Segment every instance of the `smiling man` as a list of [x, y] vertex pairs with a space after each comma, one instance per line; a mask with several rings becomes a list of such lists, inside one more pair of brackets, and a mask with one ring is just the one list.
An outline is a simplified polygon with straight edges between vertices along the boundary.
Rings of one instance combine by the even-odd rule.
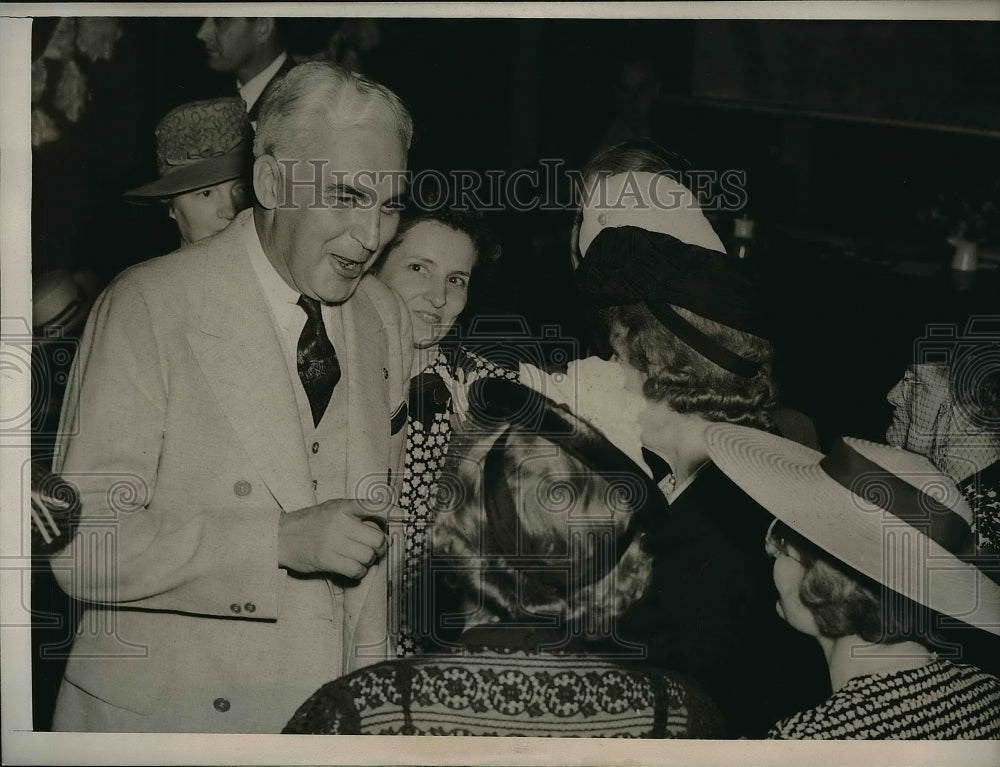
[[411, 366], [412, 336], [407, 309], [390, 290], [363, 273], [394, 233], [413, 121], [399, 99], [381, 85], [327, 64], [309, 63], [293, 69], [265, 99], [256, 140], [253, 180], [257, 203], [217, 236], [131, 268], [117, 278], [96, 303], [80, 346], [55, 467], [80, 488], [82, 506], [80, 533], [53, 561], [61, 586], [88, 605], [81, 625], [103, 628], [78, 634], [57, 703], [55, 730], [277, 732], [321, 681], [387, 657], [385, 538], [386, 498], [399, 473], [406, 416], [403, 393]]

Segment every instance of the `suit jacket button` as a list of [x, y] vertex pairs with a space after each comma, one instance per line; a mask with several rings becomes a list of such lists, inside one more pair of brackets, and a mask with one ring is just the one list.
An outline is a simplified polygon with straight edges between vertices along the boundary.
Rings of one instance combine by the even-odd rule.
[[246, 497], [252, 492], [252, 486], [247, 480], [240, 480], [234, 484], [234, 494], [240, 497]]
[[242, 612], [242, 608], [240, 604], [236, 603], [230, 604], [230, 609], [233, 613], [238, 614]]
[[248, 613], [254, 613], [256, 610], [256, 605], [252, 602], [247, 602], [244, 606], [245, 611]]
[[311, 446], [311, 450], [313, 454], [314, 454], [318, 453], [319, 449], [320, 446], [318, 442], [314, 442]]
[[216, 710], [220, 712], [227, 712], [231, 707], [230, 701], [221, 697], [214, 700], [213, 705]]
[[383, 378], [388, 381], [389, 374], [387, 368], [383, 368], [382, 370]]

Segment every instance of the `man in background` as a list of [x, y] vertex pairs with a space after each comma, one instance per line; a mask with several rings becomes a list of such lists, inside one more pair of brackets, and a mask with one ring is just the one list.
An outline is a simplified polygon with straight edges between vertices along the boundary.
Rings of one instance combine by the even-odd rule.
[[212, 70], [234, 74], [239, 95], [243, 98], [251, 121], [256, 129], [262, 94], [294, 66], [294, 62], [288, 55], [280, 24], [277, 19], [268, 17], [206, 17], [195, 36], [205, 44], [208, 64]]

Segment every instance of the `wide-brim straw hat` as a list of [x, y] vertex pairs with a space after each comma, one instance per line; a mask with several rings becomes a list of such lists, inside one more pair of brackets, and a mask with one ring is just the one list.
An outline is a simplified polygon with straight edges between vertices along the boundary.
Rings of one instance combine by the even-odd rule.
[[232, 180], [248, 174], [252, 151], [253, 132], [242, 98], [227, 97], [193, 102], [176, 107], [164, 117], [156, 128], [158, 179], [128, 191], [123, 196], [128, 202], [147, 202], [168, 198]]
[[934, 467], [926, 458], [902, 449], [848, 437], [840, 438], [826, 455], [791, 441], [752, 428], [716, 423], [706, 430], [710, 459], [744, 491], [788, 527], [858, 573], [929, 609], [1000, 636], [1000, 586], [996, 581], [996, 560], [976, 555], [970, 524], [973, 514], [952, 480]]

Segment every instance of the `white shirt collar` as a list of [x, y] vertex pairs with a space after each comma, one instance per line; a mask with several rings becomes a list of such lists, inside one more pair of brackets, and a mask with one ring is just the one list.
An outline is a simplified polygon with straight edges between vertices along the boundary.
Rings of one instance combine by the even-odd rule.
[[285, 62], [288, 53], [283, 52], [263, 70], [249, 80], [246, 84], [242, 84], [237, 81], [238, 90], [245, 103], [248, 111], [252, 108], [266, 86]]
[[300, 294], [285, 282], [276, 270], [263, 250], [255, 225], [252, 210], [244, 222], [243, 239], [253, 267], [268, 302], [277, 317], [282, 317], [287, 311], [288, 305], [296, 305]]

